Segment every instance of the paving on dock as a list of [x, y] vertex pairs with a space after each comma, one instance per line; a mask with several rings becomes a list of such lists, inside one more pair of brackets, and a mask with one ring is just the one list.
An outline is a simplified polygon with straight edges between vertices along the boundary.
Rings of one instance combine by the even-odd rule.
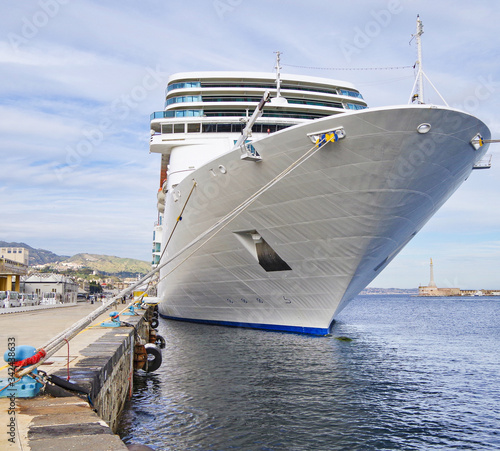
[[[45, 362], [38, 369], [65, 379], [69, 368], [70, 380], [87, 389], [99, 404], [106, 403], [109, 397], [122, 399], [117, 406], [112, 406], [114, 413], [106, 406], [99, 416], [87, 403], [84, 395], [55, 398], [47, 395], [30, 398], [16, 398], [15, 403], [15, 413], [10, 412], [11, 398], [0, 398], [0, 424], [4, 425], [0, 432], [0, 450], [6, 449], [41, 450], [126, 450], [127, 448], [112, 429], [125, 398], [131, 388], [129, 382], [134, 365], [130, 360], [131, 348], [135, 331], [130, 327], [109, 328], [97, 326], [88, 328], [73, 339]], [[38, 348], [103, 304], [78, 303], [72, 306], [48, 309], [35, 309], [21, 313], [0, 315], [0, 344], [1, 356], [6, 351], [8, 341], [14, 339], [16, 345], [29, 345]], [[120, 318], [137, 326], [143, 323], [144, 310], [137, 316], [123, 316]], [[104, 312], [92, 325], [109, 319], [109, 312]], [[8, 378], [7, 367], [0, 370], [0, 379]], [[108, 423], [102, 419], [106, 414]], [[2, 358], [0, 366], [5, 366]]]

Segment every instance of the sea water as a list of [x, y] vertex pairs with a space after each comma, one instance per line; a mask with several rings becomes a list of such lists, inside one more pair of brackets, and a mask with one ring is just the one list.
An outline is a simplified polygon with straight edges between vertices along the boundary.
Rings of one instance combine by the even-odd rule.
[[460, 298], [427, 298], [394, 295], [390, 296], [358, 296], [339, 316], [330, 336], [324, 337], [213, 326], [161, 320], [159, 331], [167, 340], [161, 368], [155, 373], [136, 372], [134, 393], [121, 417], [119, 434], [126, 443], [140, 443], [158, 450], [487, 450], [500, 449], [500, 298], [488, 297]]

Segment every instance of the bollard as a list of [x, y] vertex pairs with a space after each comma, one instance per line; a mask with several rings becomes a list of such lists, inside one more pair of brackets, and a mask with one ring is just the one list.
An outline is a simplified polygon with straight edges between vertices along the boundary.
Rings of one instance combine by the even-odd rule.
[[[0, 379], [0, 397], [19, 398], [30, 398], [37, 395], [42, 385], [29, 375], [26, 375], [19, 379], [15, 374], [16, 370], [20, 370], [28, 366], [30, 366], [34, 363], [29, 363], [24, 366], [15, 367], [14, 363], [30, 358], [36, 355], [37, 351], [35, 347], [24, 345], [16, 346], [4, 353], [4, 360], [9, 363], [8, 375], [8, 379]], [[36, 375], [38, 370], [34, 369], [31, 374]]]
[[119, 318], [119, 314], [117, 311], [113, 311], [109, 313], [110, 318], [111, 316], [111, 321], [101, 323], [101, 327], [120, 327], [121, 325], [121, 323]]
[[134, 305], [131, 305], [128, 312], [124, 312], [123, 315], [134, 316], [138, 314], [135, 312], [135, 308]]

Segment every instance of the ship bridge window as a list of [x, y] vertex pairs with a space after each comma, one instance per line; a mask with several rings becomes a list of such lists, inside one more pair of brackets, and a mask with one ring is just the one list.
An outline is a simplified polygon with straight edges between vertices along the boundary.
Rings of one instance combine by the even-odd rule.
[[[271, 83], [246, 81], [246, 83], [225, 81], [219, 81], [217, 82], [205, 82], [201, 83], [201, 88], [246, 88], [269, 89], [276, 89], [276, 84], [272, 82]], [[312, 92], [327, 93], [338, 94], [338, 90], [334, 87], [330, 86], [318, 86], [299, 84], [294, 84], [285, 80], [282, 80], [281, 88], [283, 90], [307, 91]]]
[[192, 88], [195, 87], [201, 87], [201, 83], [199, 82], [181, 82], [177, 83], [173, 83], [167, 86], [167, 92], [168, 92], [174, 89]]
[[203, 110], [182, 110], [174, 111], [171, 110], [167, 111], [163, 111], [155, 112], [150, 115], [150, 120], [161, 118], [182, 117], [199, 117], [203, 116]]
[[252, 128], [252, 132], [257, 133], [273, 133], [279, 130], [280, 129], [278, 125], [272, 124], [255, 124]]
[[201, 102], [203, 98], [199, 95], [195, 95], [197, 96], [181, 96], [169, 98], [166, 101], [166, 105], [175, 104], [173, 103], [193, 102]]
[[231, 124], [204, 123], [202, 126], [202, 131], [205, 133], [217, 133], [215, 132], [224, 133], [240, 133], [243, 129], [244, 125], [243, 123]]
[[343, 108], [342, 104], [340, 102], [320, 101], [311, 100], [305, 99], [287, 98], [288, 103], [291, 104], [311, 105], [318, 106], [334, 107], [339, 108]]
[[[262, 117], [292, 118], [297, 119], [312, 119], [321, 118], [332, 114], [332, 111], [325, 112], [309, 113], [292, 111], [282, 110], [275, 112], [266, 112], [265, 109]], [[207, 117], [224, 117], [228, 116], [237, 117], [246, 117], [246, 110], [219, 110], [205, 109], [203, 114]]]
[[262, 96], [237, 96], [229, 95], [211, 96], [203, 95], [203, 102], [257, 102], [257, 103], [261, 100]]
[[225, 133], [223, 132], [231, 133], [232, 129], [232, 124], [218, 124], [217, 127], [217, 132], [220, 132]]
[[358, 92], [345, 89], [340, 89], [340, 94], [343, 95], [354, 97], [358, 98], [363, 99], [362, 95]]
[[178, 111], [175, 111], [175, 117], [198, 117], [203, 116], [203, 110], [182, 110]]
[[367, 107], [363, 105], [348, 103], [347, 104], [348, 108], [352, 110], [357, 110], [366, 109]]
[[202, 132], [205, 133], [213, 133], [217, 132], [217, 124], [204, 123], [203, 125], [202, 123]]
[[[245, 125], [244, 123], [223, 124], [209, 123], [203, 123], [202, 126], [202, 131], [205, 133], [227, 132], [236, 133], [240, 133], [243, 129]], [[253, 133], [273, 133], [280, 130], [287, 128], [295, 124], [262, 124], [256, 123], [252, 128]]]
[[[174, 124], [171, 123], [167, 124], [161, 124], [161, 134], [181, 133], [185, 133], [185, 124]], [[201, 130], [201, 124], [197, 123], [188, 123], [187, 126], [187, 133], [199, 133]]]
[[185, 133], [185, 124], [183, 123], [175, 123], [177, 124], [173, 124], [173, 132], [176, 133]]
[[[202, 99], [201, 96], [187, 96], [191, 98], [199, 97], [200, 100], [194, 100], [192, 101], [215, 102], [253, 102], [258, 103], [261, 99], [261, 97], [255, 96], [244, 96], [246, 97], [238, 96], [227, 95], [215, 96], [210, 96], [204, 95]], [[342, 104], [339, 102], [330, 101], [326, 100], [318, 100], [303, 98], [295, 98], [286, 96], [287, 100], [289, 104], [309, 105], [330, 107], [343, 108]], [[167, 99], [167, 104], [175, 103], [174, 100], [178, 98]]]
[[331, 112], [327, 113], [302, 113], [281, 111], [279, 112], [264, 112], [262, 117], [279, 117], [283, 118], [285, 117], [289, 118], [312, 119], [321, 118], [332, 114]]

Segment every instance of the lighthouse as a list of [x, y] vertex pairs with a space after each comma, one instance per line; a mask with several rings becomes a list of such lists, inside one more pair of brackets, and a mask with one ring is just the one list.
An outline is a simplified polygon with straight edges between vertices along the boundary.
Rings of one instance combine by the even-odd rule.
[[436, 284], [434, 280], [433, 261], [431, 257], [430, 262], [430, 280], [428, 286], [419, 286], [419, 296], [433, 296], [437, 297], [448, 296], [460, 296], [462, 291], [458, 288], [437, 288]]
[[433, 263], [432, 258], [430, 258], [430, 281], [428, 285], [428, 287], [430, 287], [437, 288], [437, 287], [434, 280]]

